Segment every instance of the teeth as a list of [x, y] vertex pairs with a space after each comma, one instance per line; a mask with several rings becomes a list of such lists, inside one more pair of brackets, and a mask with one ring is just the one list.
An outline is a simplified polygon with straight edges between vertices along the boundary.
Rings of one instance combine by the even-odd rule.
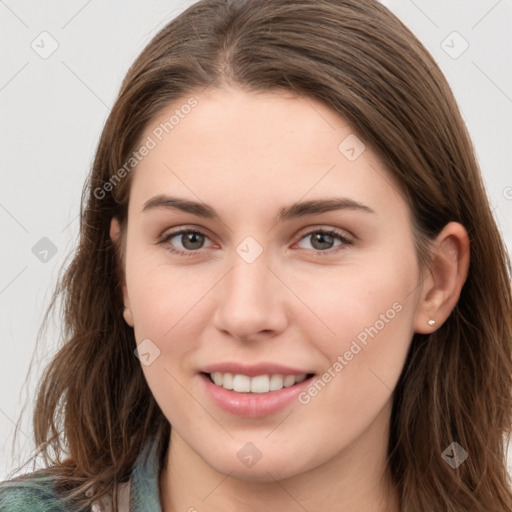
[[289, 387], [295, 384], [295, 376], [291, 375], [289, 375], [284, 378], [284, 387]]
[[270, 391], [274, 391], [282, 389], [284, 386], [283, 377], [280, 375], [275, 374], [277, 375], [272, 375], [270, 379], [270, 385], [269, 387]]
[[219, 372], [215, 372], [211, 374], [213, 380], [216, 385], [221, 386], [223, 385], [223, 374]]
[[232, 390], [233, 388], [233, 375], [230, 373], [226, 373], [224, 374], [223, 375], [223, 380], [222, 385], [225, 389]]
[[267, 374], [266, 375], [258, 376], [251, 379], [251, 392], [256, 393], [265, 393], [269, 392], [270, 388], [270, 380]]
[[250, 392], [251, 388], [251, 379], [247, 376], [236, 374], [233, 379], [233, 390], [237, 392]]
[[284, 376], [279, 374], [269, 375], [263, 375], [252, 377], [240, 374], [213, 372], [210, 377], [216, 385], [235, 392], [246, 393], [250, 392], [255, 393], [267, 393], [273, 391], [277, 391], [285, 387], [290, 387], [305, 380], [307, 374], [295, 375], [290, 375]]

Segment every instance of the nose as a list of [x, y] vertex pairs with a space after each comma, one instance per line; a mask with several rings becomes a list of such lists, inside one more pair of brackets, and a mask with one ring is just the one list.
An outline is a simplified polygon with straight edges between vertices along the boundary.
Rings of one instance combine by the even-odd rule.
[[273, 270], [269, 268], [267, 260], [262, 255], [255, 261], [249, 264], [241, 259], [235, 260], [231, 270], [218, 285], [217, 304], [214, 316], [214, 326], [219, 330], [240, 341], [254, 341], [275, 337], [285, 330], [288, 322], [286, 287]]

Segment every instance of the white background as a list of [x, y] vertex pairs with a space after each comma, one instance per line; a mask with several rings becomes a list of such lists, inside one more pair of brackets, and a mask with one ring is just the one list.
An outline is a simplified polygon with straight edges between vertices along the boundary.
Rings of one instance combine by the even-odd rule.
[[[0, 479], [4, 479], [20, 460], [11, 453], [12, 438], [23, 404], [27, 404], [22, 420], [19, 447], [24, 458], [31, 452], [31, 417], [36, 381], [54, 351], [59, 335], [58, 318], [45, 335], [28, 384], [24, 385], [38, 330], [59, 269], [77, 241], [80, 195], [103, 126], [128, 67], [157, 31], [192, 2], [167, 1], [61, 0], [53, 2], [0, 0], [0, 106], [1, 173], [0, 202], [1, 242], [0, 255]], [[455, 93], [474, 142], [494, 212], [510, 250], [512, 246], [512, 52], [512, 0], [386, 0], [385, 4], [414, 32], [430, 51], [443, 70]], [[30, 47], [39, 42], [45, 30], [58, 42], [58, 49], [45, 60]], [[39, 261], [31, 249], [43, 237], [49, 238], [58, 252], [46, 262]], [[458, 32], [470, 47], [456, 59], [444, 50], [449, 44], [452, 54], [461, 50], [464, 41], [451, 33]], [[45, 48], [50, 48], [51, 39], [46, 39]]]

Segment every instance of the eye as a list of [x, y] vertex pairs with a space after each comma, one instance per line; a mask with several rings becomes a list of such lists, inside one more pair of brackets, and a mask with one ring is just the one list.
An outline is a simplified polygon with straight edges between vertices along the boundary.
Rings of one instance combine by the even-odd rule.
[[[197, 230], [187, 229], [183, 229], [171, 233], [163, 237], [160, 243], [164, 244], [169, 252], [182, 256], [193, 256], [201, 252], [204, 247], [205, 240], [210, 240], [205, 234]], [[352, 245], [353, 242], [344, 234], [335, 230], [317, 229], [301, 237], [300, 242], [309, 238], [312, 239], [310, 243], [313, 249], [315, 254], [331, 254], [340, 250], [345, 246]], [[339, 244], [334, 244], [337, 239]]]
[[[176, 254], [187, 256], [191, 256], [199, 252], [208, 237], [204, 234], [196, 230], [186, 229], [167, 234], [160, 242], [166, 244], [169, 251]], [[182, 248], [178, 247], [178, 248], [175, 247], [178, 242]], [[174, 238], [177, 240], [173, 242]]]
[[[322, 254], [336, 252], [345, 246], [353, 243], [347, 236], [342, 233], [335, 230], [316, 229], [316, 230], [310, 232], [303, 236], [300, 241], [310, 238], [311, 242], [310, 243], [316, 254]], [[334, 246], [335, 240], [340, 240], [339, 244], [335, 245]], [[336, 246], [339, 249], [329, 250]]]

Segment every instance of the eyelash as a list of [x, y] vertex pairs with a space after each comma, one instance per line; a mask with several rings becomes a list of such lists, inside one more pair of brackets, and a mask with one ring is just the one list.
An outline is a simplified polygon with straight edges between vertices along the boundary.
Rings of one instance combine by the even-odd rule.
[[[336, 252], [343, 249], [343, 245], [352, 245], [353, 242], [341, 233], [335, 230], [320, 229], [311, 230], [299, 239], [299, 242], [305, 238], [313, 234], [320, 233], [324, 235], [328, 235], [341, 241], [343, 243], [335, 248], [334, 248], [323, 251], [317, 250], [313, 250], [313, 254], [322, 256], [331, 255]], [[207, 235], [198, 230], [188, 229], [183, 229], [168, 234], [158, 243], [167, 245], [168, 241], [178, 235], [188, 234], [192, 233], [201, 235], [207, 238]], [[184, 251], [169, 246], [165, 248], [172, 253], [181, 256], [194, 256], [201, 252], [201, 249], [193, 251], [192, 250]]]

